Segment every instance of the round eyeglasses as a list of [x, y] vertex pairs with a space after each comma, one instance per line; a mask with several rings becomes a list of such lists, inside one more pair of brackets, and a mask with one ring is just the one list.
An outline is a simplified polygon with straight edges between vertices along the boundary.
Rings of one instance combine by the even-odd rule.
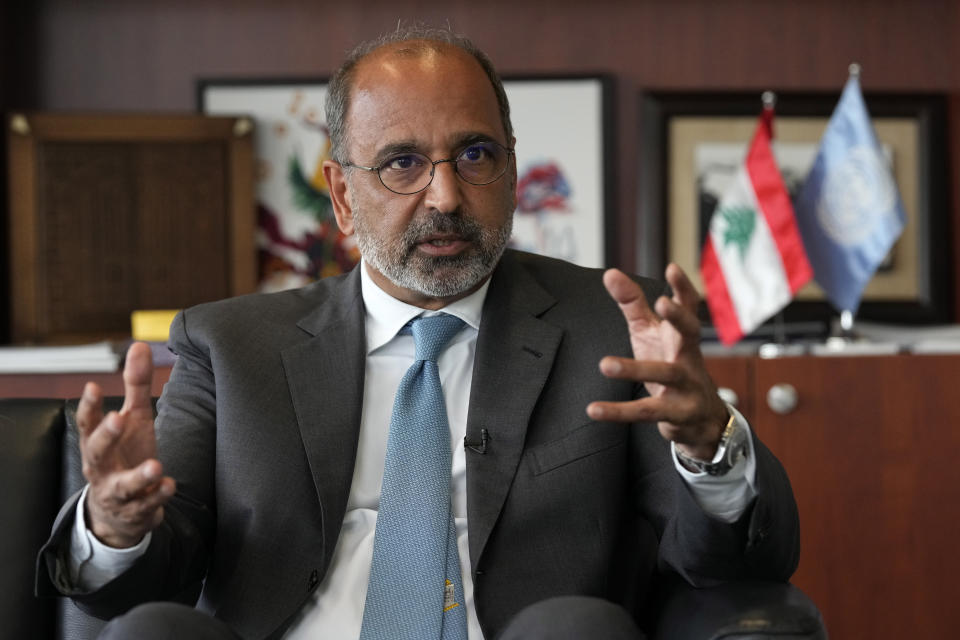
[[479, 186], [491, 184], [504, 175], [514, 150], [506, 148], [494, 141], [483, 141], [471, 144], [462, 150], [456, 157], [434, 161], [424, 154], [413, 152], [396, 153], [387, 158], [376, 167], [368, 167], [346, 162], [342, 163], [342, 167], [351, 167], [377, 173], [382, 184], [389, 190], [400, 195], [411, 195], [424, 190], [431, 184], [435, 173], [436, 165], [446, 162], [453, 163], [456, 174], [467, 183]]

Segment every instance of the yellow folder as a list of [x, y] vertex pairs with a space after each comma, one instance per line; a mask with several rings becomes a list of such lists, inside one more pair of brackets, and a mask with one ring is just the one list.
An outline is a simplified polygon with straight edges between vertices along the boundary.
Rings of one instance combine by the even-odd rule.
[[131, 313], [131, 333], [134, 340], [157, 342], [166, 342], [169, 335], [169, 326], [179, 310], [138, 310]]

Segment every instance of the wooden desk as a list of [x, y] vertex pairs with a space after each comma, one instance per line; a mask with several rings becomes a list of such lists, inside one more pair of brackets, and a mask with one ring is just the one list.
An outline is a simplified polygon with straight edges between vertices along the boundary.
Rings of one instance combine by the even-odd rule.
[[[72, 398], [79, 397], [86, 382], [91, 381], [98, 383], [102, 388], [105, 395], [123, 395], [122, 371], [108, 373], [23, 374], [0, 374], [0, 398]], [[170, 375], [171, 367], [158, 367], [155, 371], [152, 388], [152, 395], [159, 396]]]

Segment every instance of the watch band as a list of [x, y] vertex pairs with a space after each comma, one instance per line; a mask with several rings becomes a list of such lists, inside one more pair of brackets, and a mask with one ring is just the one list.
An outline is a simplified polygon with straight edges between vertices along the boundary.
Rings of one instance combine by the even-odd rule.
[[727, 473], [744, 457], [746, 450], [746, 432], [739, 427], [735, 414], [730, 410], [730, 416], [722, 434], [715, 456], [711, 461], [702, 460], [685, 455], [678, 447], [674, 446], [674, 450], [680, 462], [685, 468], [694, 473], [700, 472], [715, 476], [721, 476]]

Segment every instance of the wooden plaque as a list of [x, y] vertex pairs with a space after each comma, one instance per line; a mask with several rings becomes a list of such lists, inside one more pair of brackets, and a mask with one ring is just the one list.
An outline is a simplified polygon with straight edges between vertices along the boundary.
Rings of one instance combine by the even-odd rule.
[[190, 115], [91, 115], [28, 113], [9, 116], [9, 149], [11, 338], [14, 343], [51, 343], [96, 340], [130, 335], [130, 313], [137, 309], [177, 309], [210, 300], [251, 292], [256, 288], [254, 177], [251, 120]]

